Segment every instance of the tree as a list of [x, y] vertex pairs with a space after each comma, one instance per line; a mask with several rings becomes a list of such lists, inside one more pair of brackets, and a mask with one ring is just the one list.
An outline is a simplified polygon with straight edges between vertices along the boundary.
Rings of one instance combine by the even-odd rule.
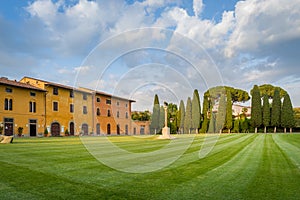
[[184, 124], [184, 131], [185, 133], [189, 133], [189, 135], [192, 127], [192, 102], [190, 97], [188, 97], [187, 102], [185, 115]]
[[196, 132], [198, 135], [198, 129], [200, 125], [201, 113], [200, 105], [200, 101], [199, 94], [197, 89], [195, 89], [193, 94], [192, 105], [192, 128], [197, 131]]
[[[275, 86], [268, 84], [263, 84], [265, 85], [260, 85], [259, 88], [260, 92], [260, 96], [262, 97], [266, 94], [269, 98], [273, 99], [273, 94], [274, 96], [275, 89], [279, 90], [280, 95], [280, 99], [281, 97], [282, 99], [287, 92], [283, 89], [280, 87]], [[252, 94], [252, 91], [251, 92]]]
[[289, 128], [291, 133], [292, 131], [292, 129], [295, 125], [295, 120], [293, 108], [290, 98], [287, 92], [284, 97], [282, 108], [281, 126], [284, 127], [284, 133], [286, 133], [286, 128]]
[[170, 133], [174, 134], [175, 132], [176, 134], [177, 128], [177, 114], [178, 112], [177, 105], [172, 103], [169, 103], [168, 106], [168, 127], [170, 127]]
[[147, 110], [145, 111], [141, 111], [143, 112], [136, 111], [132, 112], [131, 118], [133, 119], [131, 120], [145, 121], [149, 121], [151, 117], [151, 115], [149, 111]]
[[152, 133], [156, 134], [159, 128], [159, 124], [160, 112], [160, 108], [159, 101], [157, 93], [154, 98], [154, 103], [153, 110], [151, 118], [151, 122], [150, 127]]
[[226, 96], [227, 98], [226, 113], [225, 126], [228, 130], [228, 132], [229, 134], [232, 128], [233, 123], [232, 114], [232, 103], [231, 92], [229, 91], [227, 91], [227, 96]]
[[179, 111], [177, 116], [178, 120], [177, 124], [179, 129], [181, 133], [183, 133], [184, 125], [185, 112], [185, 108], [183, 100], [180, 101]]
[[250, 98], [248, 92], [247, 92], [243, 90], [230, 87], [226, 86], [219, 86], [211, 88], [204, 93], [204, 97], [206, 97], [215, 100], [220, 98], [222, 92], [223, 93], [229, 91], [230, 91], [232, 97], [232, 101], [233, 103], [238, 102], [244, 102], [249, 100]]
[[216, 117], [215, 113], [212, 113], [211, 111], [210, 119], [209, 120], [209, 124], [208, 133], [216, 133]]
[[221, 94], [221, 95], [219, 103], [218, 110], [216, 118], [216, 131], [219, 131], [219, 133], [222, 133], [222, 129], [224, 128], [226, 113], [226, 99], [225, 94]]
[[257, 85], [254, 85], [253, 90], [252, 88], [252, 92], [251, 111], [251, 124], [255, 129], [255, 133], [257, 133], [257, 128], [261, 126], [262, 124], [262, 115], [261, 100], [260, 93], [259, 89]]
[[202, 110], [203, 116], [203, 120], [202, 125], [200, 131], [202, 133], [206, 133], [207, 131], [209, 119], [208, 121], [209, 104], [209, 102], [208, 97], [204, 97], [203, 104], [203, 112]]
[[162, 106], [160, 107], [159, 122], [159, 130], [161, 130], [165, 125], [165, 114], [164, 107]]
[[277, 131], [277, 127], [280, 126], [281, 114], [281, 101], [279, 89], [276, 88], [274, 91], [273, 101], [272, 102], [271, 119], [271, 124], [274, 128], [274, 133], [278, 132]]
[[271, 121], [270, 116], [271, 118], [270, 114], [270, 110], [269, 99], [267, 95], [268, 94], [264, 94], [263, 99], [263, 109], [262, 107], [263, 111], [262, 110], [263, 114], [263, 118], [264, 132], [265, 133], [267, 132], [267, 128], [270, 124], [270, 119]]
[[237, 133], [241, 132], [240, 131], [240, 120], [239, 119], [235, 119], [234, 124], [234, 126], [232, 132]]

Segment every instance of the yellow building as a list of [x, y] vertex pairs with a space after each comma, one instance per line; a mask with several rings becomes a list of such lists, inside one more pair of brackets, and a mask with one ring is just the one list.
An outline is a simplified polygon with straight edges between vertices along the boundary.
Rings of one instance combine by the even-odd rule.
[[37, 79], [28, 77], [25, 77], [19, 81], [25, 83], [38, 87], [47, 91], [46, 96], [46, 107], [45, 111], [46, 119], [46, 126], [49, 132], [53, 136], [62, 136], [66, 134], [73, 135], [85, 134], [86, 135], [93, 132], [93, 120], [92, 97], [93, 99], [92, 93], [87, 91], [59, 84]]
[[9, 135], [18, 135], [20, 129], [20, 134], [27, 136], [37, 136], [37, 134], [43, 134], [45, 126], [45, 100], [46, 90], [28, 84], [10, 80], [6, 78], [2, 77], [0, 80], [0, 126], [2, 130], [2, 134]]
[[84, 88], [75, 88], [68, 86], [47, 81], [29, 77], [24, 77], [19, 82], [10, 80], [6, 78], [0, 78], [0, 88], [1, 100], [0, 105], [2, 109], [0, 111], [0, 127], [5, 130], [2, 132], [7, 135], [16, 135], [19, 129], [23, 129], [21, 133], [25, 136], [36, 136], [43, 133], [46, 128], [51, 136], [78, 135], [99, 134], [120, 134], [127, 135], [136, 132], [136, 127], [133, 127], [131, 117], [131, 103], [136, 101]]

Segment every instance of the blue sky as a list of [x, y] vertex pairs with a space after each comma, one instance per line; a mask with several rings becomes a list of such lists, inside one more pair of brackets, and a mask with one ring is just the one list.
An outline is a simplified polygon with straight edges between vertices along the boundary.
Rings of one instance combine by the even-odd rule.
[[288, 5], [279, 0], [258, 1], [254, 0], [239, 1], [235, 0], [147, 0], [143, 1], [101, 0], [12, 0], [1, 1], [0, 12], [0, 75], [19, 80], [24, 76], [30, 76], [64, 84], [88, 87], [137, 100], [133, 108], [137, 110], [151, 109], [154, 94], [159, 94], [161, 102], [166, 101], [177, 103], [181, 99], [186, 100], [187, 96], [192, 96], [192, 91], [195, 87], [202, 93], [212, 86], [222, 84], [250, 91], [254, 84], [272, 84], [281, 87], [289, 92], [294, 106], [300, 106], [300, 5], [299, 0], [290, 0]]

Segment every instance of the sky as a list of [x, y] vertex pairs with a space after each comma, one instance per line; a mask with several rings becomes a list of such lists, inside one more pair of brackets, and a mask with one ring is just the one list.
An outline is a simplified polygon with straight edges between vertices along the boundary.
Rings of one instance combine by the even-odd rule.
[[126, 0], [12, 0], [0, 2], [0, 75], [15, 80], [28, 76], [77, 87], [85, 87], [110, 93], [117, 96], [134, 99], [133, 110], [152, 110], [154, 94], [158, 94], [161, 103], [165, 101], [179, 104], [180, 99], [186, 102], [188, 96], [192, 97], [194, 89], [198, 89], [201, 97], [208, 88], [220, 85], [225, 85], [245, 90], [249, 92], [254, 85], [271, 84], [285, 89], [290, 95], [294, 107], [300, 107], [300, 0], [289, 0], [288, 3], [280, 0], [247, 0], [243, 1], [231, 0]]

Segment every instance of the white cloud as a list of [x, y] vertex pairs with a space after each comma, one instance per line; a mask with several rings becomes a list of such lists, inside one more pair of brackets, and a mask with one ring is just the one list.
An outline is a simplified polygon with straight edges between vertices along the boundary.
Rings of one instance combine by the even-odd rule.
[[295, 38], [299, 38], [300, 32], [300, 4], [298, 0], [290, 1], [286, 4], [279, 0], [259, 1], [249, 1], [241, 1], [236, 4], [235, 13], [235, 27], [231, 35], [225, 52], [227, 56], [231, 57], [240, 50], [245, 51], [256, 51], [261, 50], [263, 46], [272, 45], [281, 42], [290, 40]]
[[193, 0], [193, 10], [196, 17], [199, 17], [201, 14], [204, 6], [202, 0]]
[[90, 71], [93, 67], [89, 66], [78, 66], [80, 67], [75, 67], [74, 70], [76, 73], [79, 73], [84, 75], [85, 74], [89, 73]]

